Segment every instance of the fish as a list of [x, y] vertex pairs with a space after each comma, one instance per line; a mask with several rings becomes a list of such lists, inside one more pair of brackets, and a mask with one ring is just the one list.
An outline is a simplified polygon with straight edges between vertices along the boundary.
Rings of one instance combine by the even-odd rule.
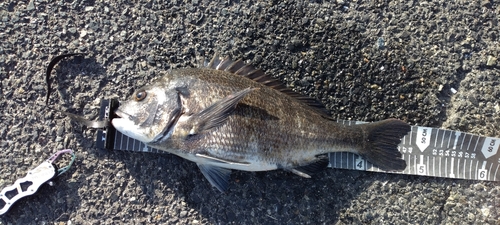
[[281, 169], [306, 178], [327, 167], [329, 163], [327, 152], [351, 152], [363, 157], [381, 170], [390, 171], [403, 171], [406, 167], [406, 163], [397, 147], [401, 140], [410, 130], [410, 125], [399, 119], [388, 119], [376, 122], [346, 126], [336, 122], [320, 102], [313, 98], [299, 94], [286, 87], [283, 83], [260, 70], [239, 60], [223, 59], [216, 56], [202, 67], [173, 69], [168, 70], [153, 82], [136, 90], [128, 100], [122, 103], [115, 111], [117, 118], [112, 119], [111, 123], [118, 131], [151, 147], [171, 153], [196, 163], [202, 173], [212, 186], [222, 192], [227, 191], [232, 170], [253, 171], [267, 171]]

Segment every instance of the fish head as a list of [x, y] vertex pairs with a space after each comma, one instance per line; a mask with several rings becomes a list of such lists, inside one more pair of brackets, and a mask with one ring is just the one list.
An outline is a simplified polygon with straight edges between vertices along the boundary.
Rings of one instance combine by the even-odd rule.
[[182, 111], [182, 106], [179, 94], [175, 87], [171, 87], [163, 82], [156, 83], [136, 90], [129, 100], [121, 104], [115, 112], [119, 118], [114, 118], [112, 121], [113, 126], [122, 133], [132, 138], [140, 141], [146, 144], [162, 141], [167, 139], [171, 136], [174, 127]]

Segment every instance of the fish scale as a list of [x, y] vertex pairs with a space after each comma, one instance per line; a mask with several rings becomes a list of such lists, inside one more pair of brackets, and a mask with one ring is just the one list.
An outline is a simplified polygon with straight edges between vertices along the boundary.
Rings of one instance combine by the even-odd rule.
[[[198, 111], [208, 106], [207, 102], [215, 102], [212, 96], [225, 96], [230, 94], [241, 88], [250, 86], [263, 88], [256, 93], [249, 93], [247, 97], [240, 102], [241, 106], [235, 109], [233, 113], [234, 117], [230, 117], [227, 122], [228, 125], [204, 135], [223, 138], [229, 134], [237, 135], [242, 130], [248, 131], [258, 136], [261, 144], [260, 148], [267, 148], [266, 144], [276, 144], [289, 137], [304, 137], [303, 132], [308, 133], [318, 139], [324, 139], [319, 142], [322, 146], [327, 137], [326, 133], [332, 133], [331, 128], [338, 125], [332, 121], [325, 120], [330, 124], [318, 123], [318, 121], [323, 122], [325, 119], [305, 106], [300, 103], [287, 98], [288, 96], [280, 94], [272, 89], [264, 89], [263, 86], [250, 80], [242, 79], [236, 80], [232, 74], [224, 73], [215, 75], [202, 70], [189, 69], [176, 71], [174, 76], [178, 76], [188, 80], [194, 80], [198, 83], [185, 82], [193, 85], [191, 96], [205, 96], [201, 93], [214, 93], [205, 99], [202, 97], [194, 97], [192, 101], [187, 101], [187, 107], [192, 111]], [[297, 142], [287, 142], [281, 143], [282, 147], [291, 148], [297, 148], [293, 146], [301, 146], [300, 149], [307, 149], [307, 147], [302, 147], [301, 138], [294, 138]], [[311, 124], [306, 129], [300, 130], [290, 128], [287, 124], [296, 124], [300, 122], [303, 124]], [[246, 140], [247, 134], [235, 138], [246, 144], [250, 140]], [[214, 77], [220, 77], [226, 75], [227, 79], [211, 79]], [[269, 128], [273, 131], [269, 138], [267, 138]], [[318, 140], [309, 140], [307, 145], [311, 146], [311, 141], [317, 142]], [[288, 152], [273, 152], [274, 154], [287, 153]], [[221, 88], [231, 84], [231, 88]], [[186, 149], [186, 151], [195, 151], [195, 149]], [[178, 148], [182, 148], [182, 142]], [[197, 88], [202, 85], [204, 88]], [[207, 142], [211, 139], [207, 137]], [[278, 97], [286, 98], [283, 100]], [[233, 126], [237, 128], [232, 130]], [[269, 102], [273, 102], [272, 106]], [[282, 110], [274, 110], [276, 108]], [[208, 148], [209, 146], [201, 146]], [[250, 151], [253, 153], [258, 151]], [[252, 110], [252, 107], [257, 108]], [[243, 127], [247, 129], [241, 129]]]

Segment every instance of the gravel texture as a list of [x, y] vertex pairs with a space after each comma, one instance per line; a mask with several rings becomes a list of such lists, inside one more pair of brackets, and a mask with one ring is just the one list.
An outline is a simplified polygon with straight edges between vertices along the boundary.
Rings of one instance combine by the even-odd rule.
[[105, 151], [94, 148], [95, 131], [84, 129], [59, 113], [45, 109], [45, 68], [52, 57], [63, 53], [88, 52], [87, 56], [62, 61], [56, 69], [50, 104], [57, 108], [96, 118], [100, 99], [116, 97], [123, 100], [137, 88], [159, 76], [162, 71], [170, 68], [193, 67], [204, 57], [211, 58], [215, 53], [245, 60], [278, 78], [297, 91], [319, 98], [336, 118], [371, 121], [393, 117], [403, 119], [414, 125], [441, 127], [500, 138], [500, 86], [499, 3], [491, 0], [471, 1], [417, 1], [413, 0], [381, 1], [340, 0], [334, 1], [224, 1], [194, 0], [150, 1], [38, 0], [24, 1], [5, 0], [0, 3], [0, 149], [0, 188], [13, 183], [56, 151], [67, 147], [76, 150], [78, 157], [71, 171], [54, 180], [54, 186], [43, 185], [37, 193], [16, 203], [7, 214], [0, 217], [0, 225], [15, 224], [358, 224], [500, 224], [500, 185], [496, 183], [328, 169], [311, 179], [305, 179], [283, 171], [261, 172], [233, 172], [229, 192], [222, 194], [212, 189], [194, 164], [174, 156]]

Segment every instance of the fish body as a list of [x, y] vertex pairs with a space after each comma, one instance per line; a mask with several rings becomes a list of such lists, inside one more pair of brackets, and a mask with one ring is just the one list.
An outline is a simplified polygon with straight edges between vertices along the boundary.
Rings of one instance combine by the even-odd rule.
[[283, 169], [308, 178], [311, 174], [328, 165], [328, 160], [324, 154], [331, 152], [351, 152], [361, 155], [381, 169], [399, 171], [405, 169], [406, 164], [397, 148], [401, 138], [410, 130], [410, 126], [402, 121], [394, 119], [390, 119], [374, 123], [346, 126], [337, 123], [319, 109], [320, 105], [313, 99], [299, 95], [289, 90], [280, 83], [258, 70], [239, 61], [234, 62], [228, 59], [220, 61], [215, 57], [205, 68], [191, 68], [171, 70], [157, 81], [136, 91], [130, 100], [122, 104], [115, 112], [120, 118], [113, 119], [112, 123], [117, 130], [152, 147], [172, 153], [196, 163], [209, 182], [221, 191], [226, 191], [231, 169], [250, 171], [262, 171]]

